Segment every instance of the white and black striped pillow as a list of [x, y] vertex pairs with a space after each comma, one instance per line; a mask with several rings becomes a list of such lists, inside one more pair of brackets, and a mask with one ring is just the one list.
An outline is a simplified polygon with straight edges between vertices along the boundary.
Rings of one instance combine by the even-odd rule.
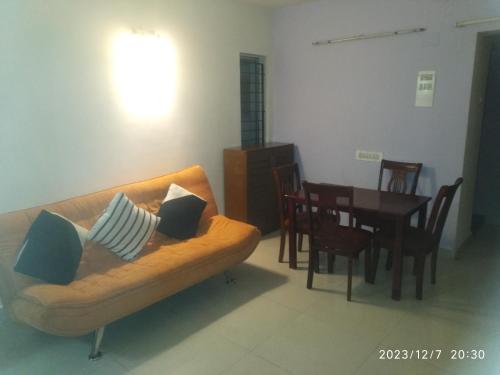
[[120, 192], [115, 195], [102, 215], [91, 229], [87, 238], [98, 243], [112, 251], [117, 255], [126, 260], [130, 260], [136, 257], [143, 248], [160, 222], [160, 218], [149, 212], [134, 205], [125, 194]]

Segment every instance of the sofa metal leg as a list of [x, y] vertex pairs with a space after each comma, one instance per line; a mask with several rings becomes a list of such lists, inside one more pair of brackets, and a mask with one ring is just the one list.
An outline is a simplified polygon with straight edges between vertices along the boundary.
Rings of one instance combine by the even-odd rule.
[[104, 334], [105, 326], [103, 326], [94, 331], [94, 336], [93, 341], [91, 345], [91, 350], [88, 358], [92, 361], [96, 361], [100, 359], [102, 357], [102, 353], [100, 352], [100, 348], [102, 340]]
[[236, 281], [236, 279], [235, 279], [230, 271], [226, 270], [225, 272], [224, 270], [225, 283], [228, 284], [234, 284]]

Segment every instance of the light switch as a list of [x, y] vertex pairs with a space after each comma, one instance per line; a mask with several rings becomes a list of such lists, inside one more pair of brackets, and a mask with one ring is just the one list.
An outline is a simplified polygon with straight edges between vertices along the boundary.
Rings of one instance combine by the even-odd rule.
[[382, 152], [368, 151], [360, 150], [356, 150], [356, 159], [359, 160], [367, 161], [380, 162], [383, 158], [383, 154]]
[[418, 73], [417, 84], [415, 107], [432, 107], [433, 103], [435, 87], [435, 71], [421, 71]]

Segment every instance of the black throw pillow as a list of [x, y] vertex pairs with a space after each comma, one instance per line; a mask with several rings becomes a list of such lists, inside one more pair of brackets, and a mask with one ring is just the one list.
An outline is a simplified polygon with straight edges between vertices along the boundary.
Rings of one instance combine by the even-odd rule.
[[171, 184], [166, 197], [162, 203], [158, 215], [162, 219], [157, 229], [158, 231], [171, 237], [183, 240], [191, 238], [196, 235], [199, 221], [203, 211], [207, 204], [205, 200], [183, 188], [175, 184]]
[[27, 234], [24, 242], [20, 250], [14, 269], [17, 272], [43, 280], [49, 283], [66, 285], [73, 281], [79, 265], [86, 236], [87, 230], [73, 223], [67, 219], [57, 214], [42, 210], [31, 226]]

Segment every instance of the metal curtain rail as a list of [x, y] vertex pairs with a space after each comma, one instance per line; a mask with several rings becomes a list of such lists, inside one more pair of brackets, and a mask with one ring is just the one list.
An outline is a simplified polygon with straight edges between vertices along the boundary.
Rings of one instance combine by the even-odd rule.
[[473, 25], [479, 24], [492, 22], [496, 22], [500, 21], [500, 16], [496, 17], [493, 17], [477, 19], [474, 20], [460, 21], [456, 23], [456, 27], [459, 28], [468, 26]]
[[405, 29], [393, 31], [368, 34], [363, 34], [355, 35], [334, 39], [313, 42], [312, 44], [315, 46], [327, 45], [345, 42], [358, 40], [378, 38], [385, 37], [395, 36], [409, 34], [423, 32], [427, 29], [423, 27], [419, 27], [417, 28]]

